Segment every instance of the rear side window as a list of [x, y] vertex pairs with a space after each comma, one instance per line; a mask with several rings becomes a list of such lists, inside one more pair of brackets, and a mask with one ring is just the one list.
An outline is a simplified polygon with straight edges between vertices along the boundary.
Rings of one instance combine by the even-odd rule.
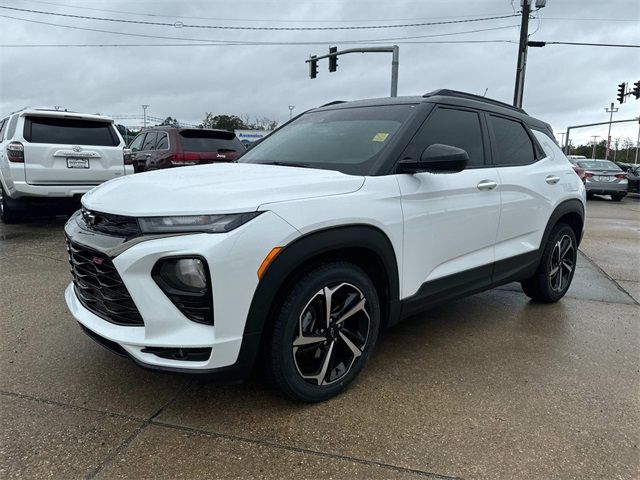
[[156, 132], [150, 132], [146, 135], [142, 148], [143, 152], [144, 151], [152, 150], [155, 149], [157, 134]]
[[194, 152], [214, 152], [235, 151], [240, 152], [245, 150], [244, 145], [236, 137], [234, 133], [230, 132], [222, 132], [202, 130], [183, 130], [179, 132], [183, 151]]
[[493, 133], [496, 145], [495, 146], [496, 157], [494, 163], [501, 166], [514, 166], [530, 164], [536, 162], [536, 153], [534, 145], [529, 135], [522, 124], [519, 122], [501, 117], [490, 115], [489, 120]]
[[469, 154], [469, 167], [484, 165], [484, 150], [482, 133], [479, 116], [475, 112], [445, 108], [437, 108], [429, 117], [407, 149], [405, 155], [418, 158], [426, 148], [433, 144], [444, 144], [463, 149]]
[[114, 128], [110, 122], [53, 117], [45, 117], [29, 116], [25, 118], [24, 139], [32, 143], [67, 144], [101, 146], [118, 146], [120, 141], [115, 132]]
[[159, 132], [157, 141], [156, 146], [156, 150], [164, 150], [168, 149], [168, 137], [166, 133]]

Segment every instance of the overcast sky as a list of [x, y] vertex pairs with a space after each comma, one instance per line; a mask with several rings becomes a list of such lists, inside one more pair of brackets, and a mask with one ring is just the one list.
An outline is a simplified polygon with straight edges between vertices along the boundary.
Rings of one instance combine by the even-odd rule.
[[[1, 116], [25, 106], [62, 105], [70, 110], [113, 115], [142, 114], [141, 104], [149, 104], [148, 114], [159, 117], [172, 116], [187, 122], [199, 123], [206, 112], [269, 117], [282, 121], [289, 119], [288, 105], [295, 105], [295, 113], [338, 99], [347, 100], [389, 95], [391, 54], [352, 54], [340, 58], [337, 72], [329, 73], [326, 60], [320, 63], [318, 78], [310, 80], [305, 59], [311, 54], [325, 54], [330, 44], [349, 49], [348, 41], [383, 39], [382, 44], [400, 44], [399, 95], [419, 95], [438, 88], [450, 88], [481, 94], [507, 102], [512, 102], [519, 27], [519, 17], [451, 24], [391, 28], [309, 31], [277, 31], [192, 28], [187, 25], [250, 27], [343, 27], [455, 21], [510, 15], [520, 10], [518, 0], [450, 0], [407, 1], [339, 0], [120, 0], [0, 0], [1, 6], [85, 16], [172, 24], [163, 26], [104, 21], [0, 9], [0, 112]], [[557, 134], [569, 125], [608, 121], [605, 110], [615, 98], [618, 83], [640, 80], [640, 49], [550, 45], [529, 50], [523, 107], [529, 113], [551, 123]], [[529, 24], [532, 40], [640, 44], [640, 3], [636, 0], [550, 0]], [[252, 45], [76, 47], [15, 48], [6, 45], [211, 43], [214, 39], [226, 42], [319, 42], [315, 45]], [[640, 113], [640, 101], [630, 98], [614, 115], [614, 119], [634, 118]], [[639, 126], [633, 123], [613, 127], [612, 137], [629, 137], [635, 142]], [[573, 144], [588, 142], [590, 134], [606, 137], [606, 127], [576, 131]], [[446, 44], [405, 42], [457, 40], [508, 40], [502, 43]], [[124, 33], [129, 35], [66, 28], [62, 25]], [[445, 34], [491, 29], [487, 31], [441, 36]], [[400, 37], [423, 37], [406, 40], [388, 40]]]

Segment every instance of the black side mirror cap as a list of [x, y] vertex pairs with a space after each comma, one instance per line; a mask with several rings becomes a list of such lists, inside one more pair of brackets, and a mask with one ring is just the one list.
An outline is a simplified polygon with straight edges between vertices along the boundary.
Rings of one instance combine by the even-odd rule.
[[398, 165], [397, 173], [412, 173], [426, 172], [435, 173], [456, 173], [465, 169], [469, 160], [468, 153], [462, 149], [448, 145], [440, 144], [432, 144], [424, 150], [419, 160], [408, 159], [401, 160]]

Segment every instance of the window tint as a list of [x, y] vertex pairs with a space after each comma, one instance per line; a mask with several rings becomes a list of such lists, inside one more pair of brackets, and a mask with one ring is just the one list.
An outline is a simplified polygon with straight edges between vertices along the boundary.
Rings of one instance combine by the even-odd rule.
[[1, 142], [4, 138], [4, 133], [6, 129], [8, 122], [8, 118], [6, 118], [1, 121], [0, 122], [0, 140]]
[[168, 149], [168, 137], [166, 133], [160, 133], [162, 132], [158, 133], [158, 137], [156, 145], [156, 150], [161, 150]]
[[145, 138], [142, 149], [144, 151], [153, 150], [155, 147], [156, 142], [157, 134], [156, 132], [148, 132]]
[[482, 135], [479, 116], [474, 112], [444, 108], [437, 108], [429, 117], [427, 121], [422, 127], [405, 152], [405, 157], [419, 158], [423, 151], [432, 144], [444, 144], [464, 149], [469, 155], [469, 167], [484, 165], [484, 153]]
[[144, 133], [139, 135], [134, 139], [130, 145], [131, 150], [134, 152], [142, 150], [141, 149], [145, 135]]
[[25, 119], [24, 136], [25, 140], [34, 143], [67, 144], [102, 146], [117, 146], [120, 142], [111, 123], [102, 121], [75, 119], [55, 117], [42, 117], [30, 116]]
[[531, 139], [522, 124], [516, 121], [490, 115], [489, 119], [494, 135], [496, 143], [495, 149], [498, 157], [494, 159], [494, 163], [501, 165], [524, 165], [533, 163], [536, 158], [534, 146]]
[[180, 134], [182, 147], [184, 151], [195, 152], [217, 152], [232, 151], [243, 152], [245, 149], [244, 145], [238, 140], [233, 132], [221, 132], [202, 130], [183, 130], [178, 133]]

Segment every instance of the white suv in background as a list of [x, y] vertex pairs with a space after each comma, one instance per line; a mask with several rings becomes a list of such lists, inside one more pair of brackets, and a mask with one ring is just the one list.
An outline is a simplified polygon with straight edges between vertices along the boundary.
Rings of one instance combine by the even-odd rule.
[[17, 222], [33, 202], [44, 199], [77, 198], [92, 188], [104, 182], [133, 172], [133, 166], [124, 164], [123, 151], [125, 143], [109, 117], [43, 109], [25, 109], [0, 120], [0, 216], [5, 223]]
[[73, 281], [66, 290], [66, 304], [85, 332], [101, 344], [147, 368], [241, 378], [250, 372], [258, 357], [280, 388], [293, 398], [309, 402], [327, 399], [344, 389], [362, 369], [382, 329], [433, 305], [511, 282], [520, 281], [525, 294], [539, 302], [556, 302], [565, 294], [573, 278], [585, 216], [585, 187], [555, 142], [549, 125], [499, 101], [442, 89], [420, 97], [403, 97], [330, 104], [301, 114], [262, 140], [233, 163], [154, 171], [108, 182], [82, 197], [83, 208], [65, 224]]

